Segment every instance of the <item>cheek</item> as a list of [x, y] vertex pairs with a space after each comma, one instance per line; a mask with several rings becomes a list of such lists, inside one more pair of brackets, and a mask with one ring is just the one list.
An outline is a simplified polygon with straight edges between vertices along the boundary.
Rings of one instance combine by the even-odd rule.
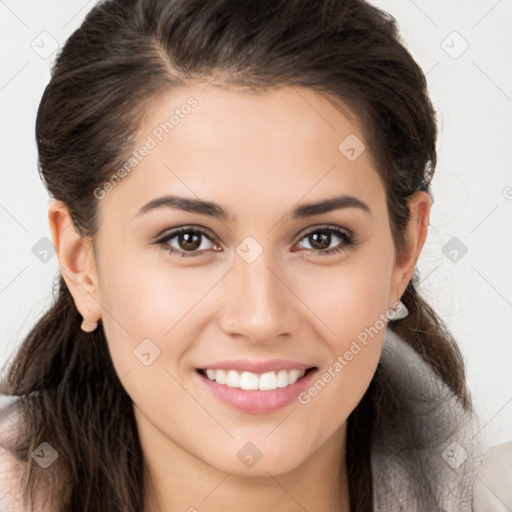
[[104, 305], [118, 318], [122, 320], [129, 331], [133, 331], [147, 335], [156, 335], [161, 336], [171, 328], [201, 296], [204, 287], [193, 280], [187, 279], [179, 272], [171, 272], [166, 268], [159, 269], [146, 265], [131, 265], [121, 262], [109, 275], [105, 283]]
[[[182, 389], [171, 376], [179, 377], [176, 370], [195, 337], [190, 320], [194, 313], [194, 307], [206, 293], [210, 279], [199, 280], [179, 269], [171, 269], [162, 265], [156, 266], [131, 256], [127, 250], [120, 259], [105, 253], [100, 279], [101, 287], [102, 321], [114, 367], [125, 389], [135, 404], [144, 410], [152, 409], [165, 416], [165, 420], [170, 426], [175, 419], [164, 404], [166, 396], [172, 396], [174, 400], [185, 400]], [[162, 392], [155, 395], [155, 389]]]
[[382, 317], [387, 310], [392, 272], [392, 253], [379, 252], [376, 257], [366, 251], [337, 266], [319, 268], [309, 272], [298, 272], [297, 294], [311, 309], [325, 327], [321, 332], [326, 336], [333, 351], [337, 352], [344, 351], [348, 342], [376, 324], [382, 329]]
[[102, 321], [113, 361], [120, 375], [126, 373], [138, 361], [134, 358], [142, 343], [146, 344], [149, 351], [158, 355], [154, 365], [170, 367], [176, 365], [195, 339], [194, 330], [199, 324], [194, 320], [201, 311], [201, 303], [222, 276], [222, 269], [218, 272], [198, 267], [180, 267], [167, 264], [164, 256], [155, 258], [156, 250], [148, 251], [150, 261], [146, 261], [147, 257], [141, 257], [136, 250], [119, 251], [121, 258], [107, 252], [102, 254], [101, 272], [99, 276], [101, 293], [100, 301], [103, 308]]
[[[328, 325], [333, 329], [334, 333], [324, 339], [328, 346], [330, 357], [320, 369], [308, 388], [299, 396], [298, 400], [307, 416], [308, 430], [315, 441], [316, 448], [344, 423], [361, 400], [368, 388], [376, 370], [380, 357], [387, 324], [382, 318], [387, 296], [369, 286], [366, 290], [359, 288], [357, 293], [342, 292], [338, 308], [332, 312]], [[352, 273], [352, 279], [356, 280], [356, 276]], [[324, 309], [323, 314], [327, 316]]]
[[[305, 406], [315, 411], [314, 416], [334, 429], [336, 425], [345, 420], [360, 401], [372, 379], [380, 357], [387, 324], [385, 314], [387, 310], [394, 252], [391, 244], [388, 251], [374, 252], [374, 247], [362, 252], [344, 265], [340, 265], [337, 269], [331, 268], [323, 274], [316, 274], [314, 279], [310, 276], [302, 282], [301, 292], [307, 304], [314, 304], [314, 313], [328, 329], [322, 329], [324, 340], [330, 354], [330, 359], [319, 372], [316, 379], [299, 400]], [[326, 407], [328, 403], [333, 407]]]

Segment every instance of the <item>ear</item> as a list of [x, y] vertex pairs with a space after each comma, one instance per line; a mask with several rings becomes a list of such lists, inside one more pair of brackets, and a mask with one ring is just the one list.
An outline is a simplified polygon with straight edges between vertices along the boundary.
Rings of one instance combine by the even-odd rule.
[[422, 250], [427, 237], [432, 201], [430, 195], [425, 191], [417, 191], [412, 194], [408, 200], [410, 215], [406, 228], [405, 235], [406, 245], [403, 250], [397, 253], [392, 275], [390, 304], [396, 303], [403, 294], [413, 274], [418, 259]]
[[67, 207], [62, 201], [54, 200], [50, 203], [48, 215], [51, 232], [62, 275], [73, 298], [76, 307], [84, 319], [91, 321], [98, 321], [101, 316], [101, 308], [98, 299], [98, 280], [92, 243], [89, 238], [80, 236], [73, 223]]

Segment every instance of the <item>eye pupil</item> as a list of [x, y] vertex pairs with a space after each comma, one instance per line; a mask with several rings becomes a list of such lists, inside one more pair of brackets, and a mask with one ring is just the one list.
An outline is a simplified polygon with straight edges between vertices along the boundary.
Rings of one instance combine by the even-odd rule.
[[309, 235], [309, 241], [311, 246], [321, 250], [329, 247], [331, 242], [331, 235], [329, 232], [321, 231], [316, 232]]
[[178, 236], [178, 241], [181, 247], [185, 250], [195, 250], [199, 248], [201, 244], [200, 239], [202, 235], [199, 233], [189, 232], [187, 233], [183, 233]]

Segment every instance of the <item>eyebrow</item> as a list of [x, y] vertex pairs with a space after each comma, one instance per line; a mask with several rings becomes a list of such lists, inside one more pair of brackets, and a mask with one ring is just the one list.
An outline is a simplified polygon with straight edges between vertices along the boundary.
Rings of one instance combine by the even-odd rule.
[[[177, 209], [192, 213], [206, 215], [227, 221], [233, 219], [227, 210], [217, 203], [195, 199], [191, 199], [172, 195], [168, 195], [151, 200], [141, 208], [135, 216], [138, 216], [157, 209], [164, 208]], [[371, 215], [371, 211], [368, 205], [354, 196], [342, 195], [318, 202], [303, 204], [295, 208], [291, 214], [293, 219], [298, 219], [326, 213], [339, 209], [350, 208], [358, 208]]]

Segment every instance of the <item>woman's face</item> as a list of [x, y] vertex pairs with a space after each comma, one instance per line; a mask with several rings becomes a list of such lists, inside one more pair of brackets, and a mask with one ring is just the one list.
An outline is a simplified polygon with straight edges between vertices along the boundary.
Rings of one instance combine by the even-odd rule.
[[309, 89], [287, 87], [258, 94], [196, 83], [159, 99], [148, 112], [133, 157], [110, 184], [97, 191], [99, 219], [90, 302], [80, 298], [77, 303], [93, 319], [101, 317], [115, 368], [133, 402], [143, 446], [157, 448], [165, 459], [180, 456], [230, 473], [255, 475], [280, 474], [300, 466], [328, 445], [334, 457], [342, 454], [347, 419], [364, 394], [374, 374], [380, 356], [385, 330], [384, 315], [403, 293], [418, 254], [395, 260], [384, 187], [365, 148], [361, 130], [321, 95]]

